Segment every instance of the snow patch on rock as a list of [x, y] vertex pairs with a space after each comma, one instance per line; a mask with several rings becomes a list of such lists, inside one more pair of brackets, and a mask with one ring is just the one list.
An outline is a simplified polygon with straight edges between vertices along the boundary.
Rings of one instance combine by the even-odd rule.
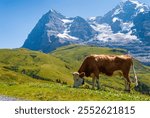
[[[95, 24], [91, 25], [95, 30], [99, 32], [97, 36], [96, 35], [96, 40], [107, 42], [122, 42], [126, 43], [137, 40], [139, 39], [134, 35], [132, 35], [132, 31], [129, 32], [125, 34], [126, 33], [121, 33], [119, 32], [114, 34], [111, 28], [108, 24], [99, 24], [93, 23]], [[124, 26], [125, 28], [125, 25], [128, 26], [132, 27], [133, 24], [131, 23], [125, 23]]]

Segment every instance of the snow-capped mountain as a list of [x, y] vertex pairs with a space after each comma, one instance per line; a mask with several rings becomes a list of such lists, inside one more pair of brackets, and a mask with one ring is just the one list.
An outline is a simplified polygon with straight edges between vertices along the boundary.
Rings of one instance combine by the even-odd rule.
[[78, 16], [79, 17], [69, 18], [64, 16], [54, 10], [50, 10], [49, 12], [42, 16], [42, 17], [31, 32], [25, 42], [23, 46], [24, 48], [28, 48], [34, 50], [39, 50], [44, 52], [48, 52], [53, 50], [61, 46], [66, 45], [80, 41], [85, 41], [90, 39], [93, 38], [96, 32], [89, 24], [86, 20]]
[[41, 18], [28, 36], [22, 47], [40, 51], [47, 52], [46, 53], [56, 49], [58, 47], [71, 44], [73, 43], [77, 43], [94, 45], [103, 46], [124, 48], [127, 49], [134, 55], [139, 59], [142, 60], [140, 54], [139, 56], [139, 52], [143, 54], [142, 57], [144, 61], [143, 62], [150, 60], [150, 52], [145, 52], [145, 50], [150, 49], [150, 8], [148, 5], [141, 3], [136, 0], [127, 0], [123, 2], [122, 2], [113, 9], [107, 13], [102, 17], [103, 16], [90, 17], [92, 18], [85, 19], [79, 16], [75, 17], [66, 17], [54, 10], [51, 10], [45, 14]]
[[121, 30], [124, 31], [125, 31], [124, 29], [124, 25], [127, 25], [123, 23], [130, 23], [139, 13], [143, 13], [149, 11], [150, 9], [150, 7], [147, 5], [139, 2], [135, 0], [127, 0], [124, 2], [122, 2], [113, 9], [107, 13], [100, 19], [99, 18], [99, 17], [95, 19], [97, 23], [102, 24], [102, 23], [106, 23], [110, 25], [111, 25], [111, 27], [113, 31], [113, 32], [117, 32]]
[[[122, 2], [113, 9], [107, 13], [102, 17], [93, 17], [88, 19], [89, 22], [94, 29], [99, 32], [97, 39], [102, 41], [102, 40], [106, 42], [106, 41], [110, 42], [111, 41], [116, 42], [121, 41], [119, 42], [132, 41], [138, 41], [140, 37], [136, 33], [136, 29], [137, 31], [134, 20], [140, 15], [138, 14], [143, 14], [148, 12], [149, 10], [150, 12], [150, 8], [149, 6], [139, 2], [135, 0], [128, 0], [124, 2]], [[106, 29], [103, 29], [104, 28]], [[109, 32], [106, 32], [107, 31]]]

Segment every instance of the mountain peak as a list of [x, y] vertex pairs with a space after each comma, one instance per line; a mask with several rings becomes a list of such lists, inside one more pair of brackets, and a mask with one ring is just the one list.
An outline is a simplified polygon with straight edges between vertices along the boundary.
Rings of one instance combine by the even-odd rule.
[[144, 4], [136, 0], [127, 0], [123, 2], [124, 4], [129, 3], [136, 5], [138, 7], [143, 5]]
[[52, 12], [56, 11], [54, 9], [50, 9], [51, 13]]
[[133, 3], [137, 2], [138, 3], [142, 3], [140, 1], [136, 0], [124, 0], [124, 2], [128, 2], [126, 1], [130, 2], [134, 2]]
[[57, 10], [51, 9], [50, 8], [49, 13], [60, 13], [56, 11]]
[[73, 19], [76, 21], [85, 21], [85, 19], [81, 18], [83, 17], [77, 16]]
[[47, 16], [58, 17], [62, 19], [66, 17], [64, 16], [59, 12], [53, 9], [50, 9], [45, 15]]
[[122, 3], [124, 4], [131, 4], [135, 6], [135, 9], [142, 9], [143, 7], [143, 9], [142, 12], [145, 8], [146, 10], [149, 9], [149, 6], [144, 3], [142, 3], [137, 0], [127, 0]]
[[113, 9], [110, 13], [112, 16], [113, 17], [120, 17], [120, 19], [125, 19], [127, 21], [131, 20], [132, 18], [136, 16], [140, 13], [147, 12], [145, 11], [150, 11], [150, 7], [147, 5], [136, 0], [126, 0], [122, 2]]

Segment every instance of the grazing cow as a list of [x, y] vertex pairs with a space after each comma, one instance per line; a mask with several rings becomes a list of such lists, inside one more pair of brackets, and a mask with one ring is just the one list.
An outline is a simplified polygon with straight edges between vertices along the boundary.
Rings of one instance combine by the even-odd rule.
[[113, 74], [113, 72], [118, 70], [122, 71], [122, 73], [125, 79], [125, 90], [130, 91], [130, 86], [131, 82], [129, 76], [130, 67], [132, 66], [132, 67], [134, 74], [136, 86], [138, 85], [138, 82], [134, 67], [132, 57], [128, 55], [91, 55], [86, 57], [78, 71], [79, 72], [74, 72], [73, 75], [74, 83], [73, 87], [79, 87], [79, 86], [84, 84], [84, 76], [89, 77], [89, 76], [92, 77], [92, 82], [93, 84], [92, 86], [93, 90], [95, 86], [95, 82], [96, 80], [98, 90], [100, 88], [99, 81], [99, 74], [102, 73], [107, 74], [105, 75], [112, 76]]

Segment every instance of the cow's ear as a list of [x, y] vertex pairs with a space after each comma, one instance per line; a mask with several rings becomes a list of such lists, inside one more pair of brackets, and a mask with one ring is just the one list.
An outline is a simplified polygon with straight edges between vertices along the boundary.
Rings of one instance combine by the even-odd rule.
[[79, 77], [83, 78], [85, 75], [84, 71], [83, 73], [82, 71], [79, 75]]

